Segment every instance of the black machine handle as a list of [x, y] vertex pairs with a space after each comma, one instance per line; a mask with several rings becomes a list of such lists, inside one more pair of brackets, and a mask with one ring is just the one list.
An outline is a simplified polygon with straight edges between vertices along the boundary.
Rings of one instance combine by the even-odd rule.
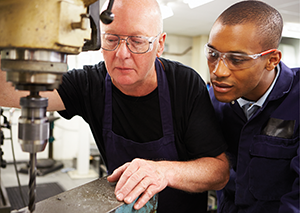
[[111, 12], [114, 1], [115, 0], [110, 0], [108, 6], [106, 10], [101, 13], [100, 17], [101, 21], [105, 24], [110, 24], [114, 19], [114, 14]]
[[82, 49], [83, 51], [94, 50], [99, 50], [101, 47], [100, 28], [99, 15], [100, 11], [99, 0], [94, 3], [90, 5], [89, 4], [88, 11], [92, 31], [91, 34], [91, 40], [87, 40], [84, 45]]
[[91, 40], [87, 40], [84, 45], [82, 49], [83, 51], [94, 50], [98, 50], [101, 48], [100, 19], [105, 24], [110, 24], [113, 20], [115, 15], [111, 12], [114, 1], [115, 0], [110, 0], [108, 6], [107, 10], [103, 11], [99, 17], [100, 9], [100, 7], [99, 0], [89, 6], [88, 9], [88, 13], [89, 15], [92, 32], [91, 33]]

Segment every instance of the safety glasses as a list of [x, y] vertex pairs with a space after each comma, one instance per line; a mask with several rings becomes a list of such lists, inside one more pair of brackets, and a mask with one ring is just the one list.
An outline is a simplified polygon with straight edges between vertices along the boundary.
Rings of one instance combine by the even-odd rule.
[[222, 53], [211, 47], [206, 44], [204, 49], [205, 51], [205, 55], [208, 61], [214, 65], [216, 66], [219, 62], [221, 58], [223, 62], [227, 67], [228, 69], [233, 70], [239, 70], [246, 69], [252, 66], [256, 63], [256, 59], [257, 59], [262, 56], [266, 55], [273, 52], [277, 50], [278, 49], [270, 49], [261, 53], [250, 55], [239, 53], [230, 52]]

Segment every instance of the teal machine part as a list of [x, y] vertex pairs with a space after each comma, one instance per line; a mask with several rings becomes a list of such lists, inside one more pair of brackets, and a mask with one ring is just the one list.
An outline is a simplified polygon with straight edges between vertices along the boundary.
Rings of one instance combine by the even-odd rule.
[[116, 213], [156, 213], [158, 201], [158, 194], [156, 194], [151, 200], [146, 203], [146, 205], [142, 206], [144, 207], [138, 210], [135, 210], [133, 207], [138, 198], [132, 203], [130, 204], [125, 204], [121, 206], [114, 211]]

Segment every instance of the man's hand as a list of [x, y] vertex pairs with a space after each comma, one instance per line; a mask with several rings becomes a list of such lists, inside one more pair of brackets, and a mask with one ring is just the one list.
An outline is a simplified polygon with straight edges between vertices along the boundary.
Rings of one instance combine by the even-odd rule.
[[131, 162], [123, 165], [116, 169], [107, 179], [109, 182], [118, 182], [115, 189], [115, 192], [117, 199], [126, 203], [132, 203], [138, 196], [139, 198], [134, 205], [134, 209], [140, 209], [156, 194], [166, 188], [167, 186], [173, 188], [193, 193], [197, 193], [209, 190], [220, 190], [226, 185], [229, 179], [229, 162], [224, 152], [218, 156], [214, 157], [204, 157], [189, 161], [154, 161], [139, 159], [135, 159]]
[[116, 186], [115, 191], [116, 196], [119, 201], [123, 201], [128, 204], [133, 202], [139, 195], [141, 195], [133, 207], [137, 210], [141, 208], [157, 193], [161, 191], [168, 185], [168, 181], [165, 174], [165, 170], [163, 165], [159, 162], [152, 161], [140, 159], [135, 159], [131, 162], [123, 165], [115, 170], [107, 179], [108, 181], [113, 182], [119, 181]]

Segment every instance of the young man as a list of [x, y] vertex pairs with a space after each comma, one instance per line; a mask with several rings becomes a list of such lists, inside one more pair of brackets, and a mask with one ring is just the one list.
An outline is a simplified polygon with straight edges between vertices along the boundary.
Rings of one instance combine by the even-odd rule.
[[232, 213], [241, 212], [257, 213], [274, 212], [299, 212], [299, 68], [290, 69], [281, 61], [281, 52], [277, 49], [280, 42], [283, 25], [281, 15], [274, 8], [260, 1], [243, 1], [233, 5], [227, 9], [218, 17], [211, 30], [208, 43], [205, 48], [212, 86], [210, 93], [212, 101], [223, 130], [228, 146], [228, 155], [231, 163], [230, 180], [224, 189], [218, 194], [219, 205], [218, 212], [228, 212]]
[[[221, 189], [227, 183], [229, 176], [229, 165], [225, 155], [226, 145], [216, 119], [205, 84], [198, 74], [192, 69], [181, 64], [160, 58], [163, 51], [166, 34], [162, 32], [162, 20], [157, 0], [115, 0], [112, 11], [116, 15], [114, 20], [110, 25], [101, 25], [102, 35], [102, 48], [104, 61], [94, 66], [86, 66], [82, 69], [70, 71], [63, 76], [63, 82], [57, 92], [43, 94], [49, 98], [49, 105], [48, 110], [62, 110], [61, 115], [66, 118], [70, 118], [76, 115], [82, 116], [89, 124], [100, 151], [105, 160], [110, 175], [107, 179], [113, 182], [118, 181], [115, 191], [117, 199], [130, 203], [140, 196], [133, 208], [139, 209], [153, 196], [158, 192], [158, 212], [207, 212], [207, 194], [202, 192], [212, 189]], [[0, 105], [18, 106], [19, 98], [16, 91], [10, 88], [8, 83], [4, 83], [5, 77], [2, 72], [0, 88]]]

